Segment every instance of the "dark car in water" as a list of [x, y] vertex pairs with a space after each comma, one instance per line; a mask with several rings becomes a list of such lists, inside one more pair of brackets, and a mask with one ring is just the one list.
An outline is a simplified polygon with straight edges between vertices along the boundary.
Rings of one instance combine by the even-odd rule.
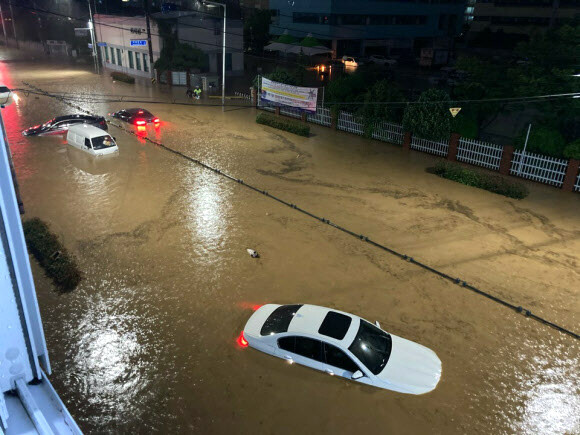
[[87, 115], [67, 115], [61, 116], [52, 119], [43, 124], [39, 124], [22, 131], [23, 136], [43, 135], [66, 134], [70, 126], [81, 124], [86, 124], [94, 126], [104, 130], [108, 129], [107, 123], [104, 117], [99, 117]]
[[135, 125], [139, 126], [143, 126], [149, 123], [159, 124], [160, 120], [148, 111], [144, 109], [140, 108], [131, 108], [129, 109], [123, 109], [109, 115], [110, 116]]

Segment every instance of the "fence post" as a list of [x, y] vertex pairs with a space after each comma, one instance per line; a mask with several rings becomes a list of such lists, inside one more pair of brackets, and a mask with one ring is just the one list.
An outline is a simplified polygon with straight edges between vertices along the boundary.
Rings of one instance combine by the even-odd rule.
[[459, 141], [461, 136], [457, 133], [451, 133], [451, 135], [449, 141], [449, 145], [447, 158], [449, 161], [456, 162], [457, 160], [457, 156]]
[[513, 156], [515, 150], [513, 146], [509, 145], [503, 147], [502, 159], [501, 159], [499, 171], [502, 175], [509, 175], [509, 173]]
[[574, 190], [574, 186], [579, 172], [580, 166], [580, 160], [576, 159], [570, 159], [568, 163], [567, 171], [566, 172], [562, 187], [562, 190], [571, 192]]
[[410, 147], [412, 138], [412, 133], [410, 132], [404, 132], [403, 144], [402, 144], [404, 149], [408, 149], [409, 151]]
[[280, 106], [276, 106], [275, 109], [275, 114], [276, 116], [280, 116]]
[[257, 94], [257, 90], [255, 87], [251, 87], [251, 97], [253, 105], [256, 109], [258, 106]]
[[301, 114], [301, 121], [306, 123], [307, 121], [307, 113], [304, 111], [302, 111]]
[[331, 118], [331, 126], [330, 124], [331, 129], [336, 130], [337, 130], [338, 119], [339, 113], [339, 108], [338, 110], [335, 106], [331, 106], [330, 110]]
[[186, 69], [186, 88], [189, 89], [191, 88], [191, 77], [190, 70], [188, 69]]
[[168, 70], [167, 73], [167, 83], [169, 86], [173, 86], [172, 73], [172, 71]]

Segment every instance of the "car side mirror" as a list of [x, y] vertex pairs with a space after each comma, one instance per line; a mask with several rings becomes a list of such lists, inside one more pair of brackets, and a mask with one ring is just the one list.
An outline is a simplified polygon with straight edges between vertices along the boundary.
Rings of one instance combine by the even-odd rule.
[[360, 378], [364, 377], [364, 375], [362, 371], [358, 370], [352, 374], [351, 379], [356, 380], [360, 379]]
[[116, 143], [116, 137], [113, 137], [113, 139]]
[[380, 323], [377, 321], [375, 321], [375, 325], [379, 328], [380, 328]]

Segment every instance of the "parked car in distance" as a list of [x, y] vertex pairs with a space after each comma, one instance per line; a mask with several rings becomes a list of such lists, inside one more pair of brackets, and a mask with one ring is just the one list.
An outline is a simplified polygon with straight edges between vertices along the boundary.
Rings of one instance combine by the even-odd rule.
[[433, 351], [423, 346], [384, 331], [377, 322], [373, 324], [355, 315], [319, 306], [300, 304], [286, 305], [268, 304], [258, 308], [247, 322], [237, 342], [242, 346], [250, 346], [265, 353], [321, 371], [372, 386], [410, 394], [423, 394], [433, 390], [437, 385], [441, 376], [441, 362]]
[[105, 131], [93, 126], [82, 124], [70, 127], [67, 136], [67, 143], [76, 148], [89, 154], [97, 156], [115, 153], [118, 152], [118, 147], [113, 137], [112, 137]]
[[360, 58], [356, 58], [351, 56], [343, 56], [342, 61], [343, 64], [347, 67], [357, 67], [363, 64], [363, 62]]
[[66, 133], [71, 126], [81, 124], [85, 124], [94, 126], [104, 130], [108, 129], [107, 123], [104, 117], [98, 117], [87, 115], [64, 115], [52, 119], [41, 125], [34, 126], [22, 131], [22, 135], [27, 136], [37, 135], [41, 136], [45, 135], [62, 134]]
[[123, 109], [109, 115], [110, 116], [135, 125], [140, 126], [144, 126], [149, 123], [159, 124], [160, 120], [147, 110], [140, 108], [132, 108], [128, 109]]
[[396, 65], [397, 61], [393, 59], [387, 58], [385, 56], [379, 55], [371, 55], [369, 58], [369, 62], [372, 63], [379, 65], [387, 66], [391, 67]]

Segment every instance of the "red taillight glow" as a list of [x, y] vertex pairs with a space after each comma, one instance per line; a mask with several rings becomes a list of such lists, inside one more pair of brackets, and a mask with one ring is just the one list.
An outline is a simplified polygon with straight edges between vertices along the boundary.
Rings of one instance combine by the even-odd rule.
[[159, 118], [154, 118], [153, 121], [155, 123], [159, 123], [160, 122]]
[[248, 347], [248, 341], [246, 340], [242, 331], [237, 339], [237, 342], [240, 347]]
[[37, 125], [31, 128], [36, 129], [40, 127], [40, 125]]
[[145, 125], [146, 123], [146, 121], [142, 120], [136, 120], [135, 123], [136, 125], [141, 126]]
[[138, 113], [138, 114], [142, 114], [145, 112], [143, 110], [139, 110]]
[[253, 305], [252, 308], [253, 311], [256, 311], [264, 305], [262, 304], [258, 304], [260, 305]]

